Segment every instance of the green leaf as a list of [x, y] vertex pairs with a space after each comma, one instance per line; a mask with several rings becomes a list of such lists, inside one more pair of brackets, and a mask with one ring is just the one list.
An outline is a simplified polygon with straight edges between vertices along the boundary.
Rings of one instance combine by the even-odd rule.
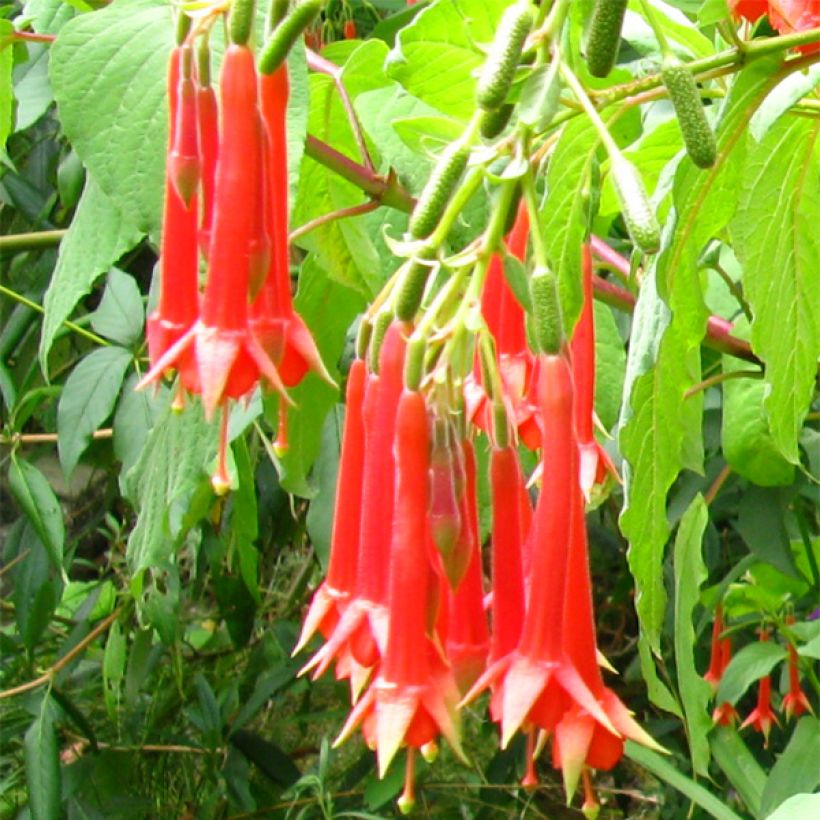
[[[725, 459], [738, 474], [761, 486], [787, 485], [793, 483], [795, 469], [779, 452], [772, 437], [764, 409], [764, 400], [767, 390], [765, 383], [761, 380], [742, 377], [723, 382], [722, 446]], [[728, 373], [749, 368], [732, 356], [723, 356], [723, 372]]]
[[174, 553], [174, 539], [179, 531], [182, 516], [191, 493], [205, 474], [206, 466], [211, 461], [216, 450], [217, 434], [216, 427], [205, 422], [200, 403], [191, 401], [184, 413], [173, 413], [169, 401], [158, 418], [139, 459], [125, 479], [123, 489], [138, 511], [137, 523], [129, 538], [126, 553], [131, 573], [136, 576], [143, 568], [164, 565]]
[[708, 709], [711, 690], [709, 684], [697, 673], [695, 665], [695, 634], [693, 626], [693, 613], [698, 603], [700, 586], [706, 580], [708, 573], [702, 557], [702, 539], [708, 520], [708, 511], [702, 496], [698, 494], [689, 506], [680, 523], [674, 546], [675, 607], [674, 620], [675, 661], [680, 694], [686, 718], [687, 733], [694, 772], [704, 777], [708, 776], [709, 750], [707, 735], [713, 724]]
[[463, 130], [463, 125], [452, 118], [436, 114], [430, 115], [406, 116], [392, 119], [391, 125], [402, 141], [410, 150], [416, 154], [424, 156], [430, 152], [437, 153], [460, 136]]
[[113, 267], [108, 276], [106, 286], [100, 305], [91, 316], [92, 327], [98, 334], [124, 347], [131, 348], [142, 341], [144, 322], [144, 308], [139, 288], [134, 277]]
[[166, 74], [168, 57], [173, 44], [173, 25], [171, 11], [163, 0], [120, 0], [92, 14], [79, 15], [64, 26], [52, 47], [50, 68], [52, 82], [64, 132], [103, 191], [128, 223], [143, 233], [157, 233], [161, 215], [167, 134]]
[[611, 309], [597, 300], [594, 304], [596, 372], [595, 383], [595, 410], [604, 428], [611, 429], [616, 423], [620, 407], [623, 389], [626, 358], [625, 347]]
[[214, 745], [219, 742], [221, 736], [222, 724], [220, 709], [212, 688], [204, 676], [198, 672], [194, 679], [198, 702], [200, 716], [202, 720], [201, 729], [208, 740]]
[[820, 763], [817, 756], [818, 742], [820, 735], [820, 720], [813, 716], [807, 714], [798, 721], [786, 748], [777, 760], [769, 775], [763, 792], [760, 811], [765, 818], [789, 798], [802, 792], [814, 791], [820, 783]]
[[[655, 20], [675, 53], [684, 58], [699, 57], [706, 57], [714, 53], [714, 47], [710, 41], [680, 9], [674, 7], [676, 3], [667, 3], [654, 0], [650, 3], [653, 7]], [[630, 7], [625, 19], [622, 36], [642, 54], [658, 52], [657, 37], [652, 29], [643, 18], [643, 6], [638, 2], [631, 0]]]
[[43, 474], [31, 464], [18, 458], [16, 454], [12, 452], [9, 473], [9, 487], [46, 549], [52, 563], [65, 582], [67, 578], [62, 564], [65, 534], [62, 510], [55, 494]]
[[58, 740], [53, 721], [50, 696], [46, 694], [43, 698], [39, 715], [30, 726], [25, 734], [24, 747], [25, 765], [29, 799], [29, 807], [33, 820], [53, 820], [61, 815], [61, 778]]
[[14, 57], [11, 42], [14, 27], [11, 21], [3, 19], [0, 23], [0, 152], [5, 153], [6, 141], [12, 129], [12, 115], [14, 100], [12, 81], [12, 72]]
[[137, 391], [134, 389], [138, 381], [137, 373], [132, 373], [126, 379], [122, 387], [113, 422], [113, 446], [115, 457], [122, 463], [119, 477], [121, 486], [128, 472], [139, 458], [149, 434], [167, 400], [168, 390], [162, 386], [157, 389]]
[[724, 803], [702, 786], [684, 775], [671, 763], [658, 753], [637, 744], [633, 741], [627, 740], [625, 744], [625, 753], [627, 757], [676, 789], [711, 815], [718, 820], [741, 820], [741, 818]]
[[675, 207], [666, 224], [662, 249], [644, 279], [635, 312], [627, 366], [621, 422], [620, 447], [624, 456], [625, 506], [620, 518], [622, 530], [630, 541], [629, 564], [637, 585], [636, 605], [642, 632], [646, 633], [653, 652], [660, 655], [660, 637], [666, 602], [662, 570], [664, 547], [669, 530], [666, 513], [666, 495], [683, 466], [700, 471], [702, 459], [702, 393], [685, 400], [686, 389], [700, 379], [699, 346], [705, 332], [707, 315], [702, 296], [697, 261], [704, 245], [730, 221], [737, 204], [737, 191], [743, 166], [743, 139], [750, 112], [768, 92], [778, 60], [760, 59], [738, 74], [722, 109], [718, 135], [719, 157], [714, 167], [705, 172], [686, 160], [679, 164], [673, 190]]
[[15, 569], [13, 590], [14, 614], [19, 634], [27, 651], [32, 652], [47, 626], [59, 602], [62, 586], [60, 579], [51, 577], [49, 557], [47, 552], [29, 520], [21, 517], [11, 528], [6, 536], [5, 555], [10, 556], [28, 553]]
[[13, 73], [17, 103], [15, 114], [14, 131], [18, 132], [31, 126], [44, 114], [53, 101], [53, 97], [48, 77], [49, 48], [46, 44], [27, 43], [28, 60], [16, 66]]
[[733, 657], [720, 682], [716, 695], [716, 702], [721, 703], [727, 702], [734, 704], [755, 681], [770, 674], [773, 668], [786, 657], [786, 649], [774, 641], [757, 641], [744, 647]]
[[558, 279], [561, 304], [566, 330], [568, 335], [576, 323], [583, 300], [581, 288], [581, 246], [587, 235], [590, 214], [589, 179], [599, 139], [596, 131], [587, 118], [578, 118], [565, 127], [550, 160], [546, 180], [547, 194], [539, 215], [539, 220], [551, 266]]
[[95, 350], [81, 360], [71, 372], [62, 390], [57, 412], [58, 448], [60, 460], [66, 476], [70, 476], [82, 454], [91, 442], [93, 434], [110, 415], [116, 402], [125, 373], [132, 360], [132, 354], [123, 348], [112, 346]]
[[329, 558], [335, 504], [344, 412], [341, 405], [336, 405], [326, 418], [323, 428], [320, 450], [314, 466], [313, 474], [317, 485], [317, 492], [309, 507], [306, 522], [308, 535], [322, 567], [326, 570]]
[[820, 82], [820, 65], [813, 65], [808, 67], [803, 71], [789, 75], [771, 91], [750, 120], [749, 129], [752, 136], [759, 142], [764, 139], [774, 124], [795, 104], [805, 97], [813, 92]]
[[116, 710], [120, 695], [120, 691], [125, 670], [126, 656], [126, 639], [118, 622], [114, 621], [109, 631], [103, 658], [102, 670], [103, 676], [103, 691], [106, 708], [110, 719], [116, 723]]
[[820, 181], [820, 154], [817, 143], [820, 126], [812, 120], [796, 117], [784, 119], [772, 128], [761, 143], [750, 145], [737, 217], [733, 225], [736, 251], [743, 266], [744, 291], [754, 315], [751, 330], [752, 347], [765, 364], [765, 381], [767, 392], [764, 402], [774, 443], [786, 459], [796, 464], [799, 460], [797, 444], [802, 424], [813, 396], [820, 345], [820, 320], [816, 311], [817, 294], [820, 289], [820, 238], [815, 227], [820, 221], [820, 206], [816, 195]]
[[240, 751], [249, 760], [253, 763], [272, 781], [284, 787], [294, 784], [299, 778], [301, 774], [289, 756], [279, 747], [269, 741], [265, 740], [255, 733], [245, 730], [239, 730], [230, 736], [229, 742]]
[[98, 277], [109, 269], [120, 256], [139, 242], [143, 235], [133, 222], [123, 216], [114, 203], [98, 186], [94, 178], [89, 175], [72, 223], [61, 243], [56, 267], [44, 299], [45, 312], [39, 350], [40, 364], [43, 372], [47, 372], [47, 358], [56, 334], [82, 297], [87, 294]]
[[467, 121], [475, 110], [475, 70], [485, 61], [476, 44], [487, 45], [493, 40], [497, 22], [507, 3], [500, 0], [460, 0], [460, 2], [441, 2], [430, 5], [417, 15], [412, 23], [400, 31], [394, 48], [390, 53], [387, 64], [388, 74], [402, 84], [409, 93], [448, 115]]
[[650, 700], [657, 707], [677, 716], [682, 720], [684, 716], [681, 707], [670, 690], [660, 678], [653, 660], [651, 649], [645, 634], [641, 633], [638, 638], [638, 647], [641, 670], [647, 689], [647, 693]]
[[792, 796], [781, 805], [775, 812], [768, 816], [767, 820], [815, 820], [820, 812], [820, 794], [811, 794], [805, 793]]
[[734, 727], [716, 726], [710, 736], [710, 744], [713, 756], [731, 784], [736, 790], [750, 812], [755, 817], [760, 816], [760, 804], [766, 780], [766, 774]]
[[736, 528], [750, 550], [761, 560], [770, 564], [792, 578], [800, 578], [792, 554], [785, 519], [790, 499], [785, 496], [787, 491], [779, 491], [750, 485], [744, 492], [737, 509], [738, 518]]

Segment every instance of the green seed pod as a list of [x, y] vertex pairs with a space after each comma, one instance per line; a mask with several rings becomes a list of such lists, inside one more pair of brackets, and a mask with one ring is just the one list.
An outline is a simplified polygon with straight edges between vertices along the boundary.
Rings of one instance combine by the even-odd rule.
[[663, 62], [661, 76], [675, 110], [688, 155], [699, 168], [710, 168], [716, 160], [717, 149], [715, 136], [706, 117], [694, 77], [689, 69], [674, 57], [666, 57]]
[[436, 227], [446, 207], [452, 193], [464, 171], [471, 151], [458, 141], [447, 147], [440, 157], [418, 199], [409, 222], [409, 231], [412, 236], [419, 239], [427, 238]]
[[229, 34], [231, 42], [238, 45], [246, 45], [249, 41], [254, 20], [255, 6], [255, 0], [234, 0], [230, 10], [229, 27]]
[[524, 43], [532, 27], [534, 20], [532, 7], [528, 0], [521, 0], [506, 9], [501, 19], [494, 39], [478, 80], [476, 98], [479, 106], [486, 110], [494, 110], [503, 105], [508, 93], [520, 59]]
[[530, 282], [530, 292], [533, 308], [533, 328], [536, 341], [541, 352], [552, 354], [558, 353], [563, 345], [564, 341], [563, 325], [555, 275], [546, 267], [539, 267], [533, 272]]
[[375, 318], [372, 322], [372, 328], [369, 340], [368, 362], [370, 371], [377, 374], [379, 368], [379, 356], [387, 331], [393, 320], [392, 314], [388, 311], [382, 310]]
[[268, 14], [266, 23], [268, 33], [273, 30], [284, 18], [288, 12], [290, 3], [289, 0], [271, 0], [268, 10]]
[[596, 0], [588, 32], [586, 44], [586, 54], [588, 70], [592, 76], [602, 78], [606, 77], [612, 69], [616, 61], [620, 44], [620, 35], [628, 0]]
[[297, 40], [316, 18], [321, 10], [324, 0], [302, 0], [279, 24], [274, 30], [263, 49], [259, 61], [259, 71], [264, 74], [271, 74], [286, 60], [288, 53]]
[[394, 306], [394, 315], [401, 321], [410, 321], [415, 317], [422, 300], [429, 275], [432, 268], [425, 261], [430, 255], [422, 252], [418, 258], [414, 258], [405, 263], [396, 288]]
[[646, 253], [656, 253], [660, 246], [660, 229], [642, 180], [635, 166], [621, 155], [612, 159], [611, 170], [616, 193], [620, 202], [625, 222], [630, 235], [636, 246]]
[[506, 104], [496, 109], [483, 111], [481, 117], [479, 125], [481, 136], [485, 139], [490, 140], [499, 136], [503, 131], [509, 122], [515, 106], [511, 104]]

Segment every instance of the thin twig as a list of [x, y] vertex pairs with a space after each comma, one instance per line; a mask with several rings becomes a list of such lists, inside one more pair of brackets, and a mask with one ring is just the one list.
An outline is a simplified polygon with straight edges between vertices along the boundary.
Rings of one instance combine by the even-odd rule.
[[[48, 433], [26, 434], [16, 433], [9, 436], [4, 435], [0, 435], [0, 445], [15, 445], [20, 444], [24, 445], [46, 443], [56, 443], [59, 439], [59, 434], [55, 433]], [[113, 435], [113, 428], [103, 428], [92, 433], [92, 438], [96, 440], [110, 439]]]
[[311, 70], [328, 75], [333, 80], [349, 121], [361, 155], [364, 166], [372, 172], [376, 169], [366, 143], [363, 130], [347, 90], [342, 80], [342, 68], [327, 60], [311, 49], [306, 49], [307, 65]]
[[0, 236], [0, 254], [39, 249], [57, 246], [66, 234], [67, 230], [62, 230], [56, 230]]
[[2, 567], [0, 567], [0, 578], [23, 560], [30, 554], [30, 549], [25, 549], [12, 560]]
[[375, 200], [370, 200], [358, 205], [345, 208], [323, 214], [293, 230], [289, 235], [289, 242], [293, 243], [299, 238], [324, 224], [337, 220], [354, 216], [370, 212], [380, 207], [380, 203]]
[[15, 40], [35, 42], [46, 43], [50, 43], [56, 40], [56, 35], [51, 34], [20, 31], [15, 31], [12, 36]]
[[15, 687], [0, 692], [0, 700], [12, 697], [30, 691], [48, 683], [55, 678], [56, 674], [87, 648], [93, 641], [107, 630], [121, 614], [124, 607], [120, 606], [102, 621], [86, 636], [64, 656], [55, 662], [47, 671], [37, 678]]
[[749, 378], [756, 379], [761, 378], [763, 374], [760, 370], [739, 370], [735, 371], [722, 372], [708, 378], [689, 388], [684, 395], [685, 400], [711, 387], [726, 381], [739, 378]]
[[704, 495], [704, 501], [707, 506], [711, 504], [726, 481], [733, 470], [730, 465], [726, 464], [718, 474]]

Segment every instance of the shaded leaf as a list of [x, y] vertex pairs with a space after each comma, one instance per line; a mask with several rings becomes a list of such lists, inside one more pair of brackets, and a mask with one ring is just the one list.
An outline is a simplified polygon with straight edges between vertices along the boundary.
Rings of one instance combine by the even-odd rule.
[[760, 804], [766, 780], [766, 774], [734, 727], [716, 726], [710, 736], [710, 744], [713, 756], [732, 785], [736, 790], [754, 817], [760, 816]]
[[114, 267], [108, 275], [106, 286], [100, 305], [91, 316], [91, 323], [94, 330], [102, 336], [125, 347], [131, 348], [142, 340], [144, 321], [144, 309], [138, 285], [134, 277]]
[[52, 820], [60, 816], [61, 792], [61, 779], [58, 742], [50, 704], [50, 697], [47, 693], [42, 700], [39, 715], [29, 727], [25, 735], [24, 746], [25, 765], [29, 799], [29, 807], [33, 820]]

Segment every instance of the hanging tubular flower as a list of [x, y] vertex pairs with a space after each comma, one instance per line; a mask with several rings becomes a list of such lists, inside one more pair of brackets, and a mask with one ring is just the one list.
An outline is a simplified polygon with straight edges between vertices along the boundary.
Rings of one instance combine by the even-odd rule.
[[[797, 649], [790, 640], [787, 647], [788, 655], [788, 667], [789, 689], [782, 701], [781, 710], [787, 719], [796, 718], [805, 713], [813, 714], [813, 710], [805, 693], [800, 686]], [[792, 625], [795, 621], [794, 614], [786, 616], [786, 623]]]
[[460, 444], [465, 464], [465, 487], [462, 495], [464, 515], [462, 525], [469, 561], [464, 577], [456, 590], [447, 584], [448, 622], [446, 640], [446, 654], [450, 662], [460, 692], [466, 692], [484, 670], [489, 649], [490, 638], [483, 603], [483, 586], [478, 524], [475, 454], [471, 442], [465, 439]]
[[718, 603], [715, 610], [715, 615], [713, 623], [710, 660], [709, 667], [703, 678], [710, 684], [713, 691], [716, 691], [725, 669], [723, 661], [722, 633], [724, 629], [722, 604]]
[[[733, 725], [738, 719], [738, 715], [735, 708], [729, 701], [717, 704], [712, 714], [712, 718], [715, 723], [719, 725]], [[719, 640], [720, 667], [719, 678], [723, 675], [731, 660], [732, 654], [732, 641], [730, 635]]]
[[[160, 277], [160, 295], [157, 309], [147, 318], [146, 331], [150, 362], [155, 365], [172, 346], [189, 331], [198, 318], [199, 310], [197, 242], [197, 197], [193, 194], [186, 205], [178, 192], [169, 169], [166, 173], [163, 218], [159, 259]], [[175, 142], [178, 129], [188, 129], [190, 125], [186, 118], [191, 112], [185, 109], [185, 115], [178, 102], [180, 93], [182, 64], [186, 63], [190, 72], [190, 53], [183, 47], [177, 47], [171, 52], [168, 73], [169, 125], [169, 154]], [[175, 362], [185, 387], [193, 392], [200, 390], [193, 351], [189, 351]]]
[[596, 439], [594, 433], [595, 409], [595, 337], [592, 278], [593, 272], [592, 250], [588, 241], [582, 245], [582, 282], [584, 299], [581, 313], [571, 340], [572, 365], [576, 388], [575, 423], [580, 449], [580, 483], [585, 499], [589, 500], [593, 485], [602, 483], [608, 474], [619, 480], [617, 470], [606, 452]]
[[336, 658], [351, 654], [358, 664], [366, 668], [373, 667], [383, 654], [387, 637], [387, 586], [394, 499], [395, 463], [393, 448], [397, 408], [403, 385], [403, 372], [406, 326], [394, 322], [386, 333], [379, 356], [379, 372], [367, 375], [363, 409], [363, 420], [365, 439], [360, 531], [355, 594], [326, 643], [303, 668], [300, 675], [313, 670], [314, 678], [320, 676]]
[[354, 592], [358, 557], [364, 471], [365, 434], [362, 416], [367, 368], [363, 360], [357, 358], [351, 366], [347, 382], [345, 416], [337, 484], [337, 489], [327, 577], [315, 594], [304, 622], [300, 637], [293, 651], [294, 655], [301, 651], [318, 629], [325, 638], [332, 632]]
[[[767, 675], [759, 679], [757, 705], [740, 726], [741, 730], [749, 725], [764, 736], [764, 746], [767, 747], [772, 724], [780, 725], [771, 707], [771, 677]], [[759, 633], [760, 641], [769, 641], [769, 631], [764, 626]]]
[[[220, 80], [223, 120], [216, 180], [216, 204], [209, 254], [209, 274], [202, 302], [200, 320], [159, 358], [137, 387], [143, 387], [159, 378], [161, 374], [194, 347], [201, 394], [206, 417], [210, 420], [216, 408], [228, 399], [242, 397], [254, 388], [262, 376], [289, 402], [276, 366], [247, 327], [247, 298], [249, 282], [249, 257], [253, 228], [253, 204], [259, 201], [259, 174], [254, 173], [253, 159], [259, 156], [260, 131], [256, 106], [257, 85], [254, 55], [247, 47], [232, 44], [225, 52]], [[248, 203], [248, 207], [235, 207], [236, 202]]]
[[251, 307], [250, 325], [260, 344], [276, 366], [284, 384], [290, 388], [299, 383], [310, 369], [329, 384], [334, 383], [323, 362], [310, 332], [302, 319], [293, 309], [289, 268], [288, 224], [289, 198], [286, 120], [289, 89], [287, 66], [283, 63], [275, 72], [260, 77], [260, 107], [264, 128], [266, 150], [262, 170], [264, 178], [264, 203], [261, 209], [271, 249], [266, 273], [260, 287], [254, 290], [255, 298]]
[[439, 734], [444, 735], [458, 756], [462, 757], [457, 709], [458, 691], [451, 673], [427, 634], [429, 596], [434, 580], [426, 547], [426, 520], [429, 444], [427, 412], [423, 396], [417, 391], [404, 390], [400, 398], [395, 427], [396, 479], [393, 535], [391, 548], [388, 604], [390, 613], [386, 648], [378, 675], [352, 711], [335, 744], [341, 743], [362, 723], [366, 741], [377, 750], [380, 777], [384, 774], [401, 745], [419, 749], [435, 741]]
[[[534, 360], [527, 344], [525, 326], [525, 314], [505, 278], [502, 257], [496, 253], [491, 258], [482, 297], [482, 315], [495, 342], [498, 369], [504, 394], [503, 398], [508, 413], [521, 439], [529, 449], [536, 450], [540, 444], [540, 436], [535, 417], [535, 407], [530, 397]], [[491, 425], [491, 409], [483, 383], [477, 354], [473, 372], [466, 380], [465, 393], [469, 419], [487, 433]], [[511, 255], [520, 261], [525, 261], [530, 226], [526, 206], [522, 201], [512, 229], [506, 239], [506, 245]]]

